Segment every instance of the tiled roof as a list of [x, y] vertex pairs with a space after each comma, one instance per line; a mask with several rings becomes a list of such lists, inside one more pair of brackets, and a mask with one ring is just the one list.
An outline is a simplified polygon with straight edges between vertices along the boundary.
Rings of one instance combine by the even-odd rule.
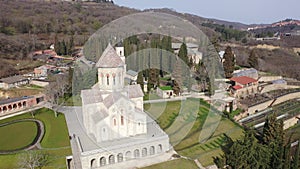
[[132, 70], [128, 70], [127, 73], [127, 75], [129, 75], [133, 77], [137, 76], [138, 74], [139, 73]]
[[232, 87], [234, 90], [238, 90], [242, 88], [240, 85], [236, 85]]
[[242, 76], [238, 77], [234, 77], [229, 80], [242, 84], [243, 85], [244, 85], [255, 82], [257, 82], [257, 80], [246, 76]]
[[97, 67], [104, 68], [113, 68], [117, 67], [124, 66], [124, 63], [120, 57], [116, 52], [113, 47], [109, 44], [103, 53], [96, 65]]
[[5, 78], [0, 79], [0, 82], [4, 82], [5, 83], [10, 84], [22, 81], [28, 80], [29, 79], [21, 75], [16, 75], [18, 76], [13, 76]]
[[88, 90], [82, 90], [81, 92], [82, 102], [85, 104], [89, 104], [98, 103], [103, 101], [103, 99], [101, 95], [101, 92], [98, 90], [94, 90], [90, 89]]
[[0, 101], [0, 105], [11, 103], [25, 100], [30, 99], [35, 97], [32, 96], [22, 96], [24, 97], [16, 98], [12, 98], [4, 100], [2, 100]]
[[108, 109], [116, 102], [121, 98], [123, 97], [121, 94], [116, 92], [117, 93], [113, 93], [106, 97], [103, 101], [103, 103], [106, 107]]
[[138, 84], [136, 85], [129, 85], [125, 87], [125, 90], [128, 94], [128, 96], [130, 99], [133, 98], [143, 97], [144, 95], [143, 91], [142, 90], [140, 85]]
[[96, 123], [101, 121], [108, 116], [108, 114], [105, 110], [101, 110], [96, 112], [92, 115], [92, 118], [95, 124]]

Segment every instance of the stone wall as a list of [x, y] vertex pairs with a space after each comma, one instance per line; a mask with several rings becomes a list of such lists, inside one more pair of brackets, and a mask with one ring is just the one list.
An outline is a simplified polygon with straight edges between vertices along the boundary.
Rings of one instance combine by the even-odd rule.
[[261, 92], [261, 93], [265, 93], [276, 90], [283, 89], [290, 89], [299, 88], [299, 86], [295, 86], [283, 84], [272, 84], [268, 85], [264, 86], [264, 87]]
[[291, 118], [284, 121], [284, 128], [283, 126], [284, 130], [285, 130], [295, 125], [299, 122], [300, 114], [299, 115]]
[[[167, 135], [157, 138], [143, 139], [138, 142], [130, 142], [119, 145], [112, 145], [115, 143], [112, 141], [110, 146], [104, 149], [94, 150], [90, 152], [83, 152], [81, 156], [82, 168], [97, 168], [104, 169], [113, 168], [117, 168], [117, 166], [123, 166], [122, 169], [129, 168], [134, 168], [138, 164], [130, 162], [136, 160], [138, 163], [145, 159], [150, 158], [161, 155], [170, 150], [169, 139]], [[151, 162], [154, 163], [156, 162]]]

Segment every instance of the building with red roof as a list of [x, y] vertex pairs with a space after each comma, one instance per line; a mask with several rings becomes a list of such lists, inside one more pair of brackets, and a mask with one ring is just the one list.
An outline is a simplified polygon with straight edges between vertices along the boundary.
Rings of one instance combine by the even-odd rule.
[[258, 82], [256, 79], [246, 76], [242, 76], [238, 77], [234, 77], [230, 79], [230, 80], [232, 84], [231, 90], [231, 94], [235, 97], [239, 98], [246, 97], [246, 96], [256, 94], [258, 91]]

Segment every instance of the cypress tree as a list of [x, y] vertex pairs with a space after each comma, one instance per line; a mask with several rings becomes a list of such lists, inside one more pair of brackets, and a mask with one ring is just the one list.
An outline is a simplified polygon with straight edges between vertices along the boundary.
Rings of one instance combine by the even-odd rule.
[[185, 43], [182, 43], [182, 44], [179, 51], [178, 55], [180, 59], [181, 59], [188, 65], [189, 64], [189, 60], [187, 54], [188, 54], [187, 51], [187, 47]]
[[173, 85], [173, 89], [176, 95], [178, 96], [181, 92], [183, 83], [182, 80], [182, 68], [180, 63], [181, 63], [179, 58], [177, 58], [174, 69], [172, 73], [172, 77], [174, 78]]
[[251, 52], [249, 57], [248, 58], [248, 63], [250, 67], [257, 69], [259, 68], [258, 57], [256, 51], [253, 49]]
[[224, 59], [223, 65], [225, 74], [226, 79], [227, 78], [231, 78], [235, 68], [235, 60], [234, 55], [230, 46], [228, 46], [225, 51], [224, 56], [223, 60]]
[[296, 150], [294, 158], [293, 157], [292, 169], [299, 169], [300, 167], [299, 163], [300, 157], [300, 141], [299, 139], [297, 150]]

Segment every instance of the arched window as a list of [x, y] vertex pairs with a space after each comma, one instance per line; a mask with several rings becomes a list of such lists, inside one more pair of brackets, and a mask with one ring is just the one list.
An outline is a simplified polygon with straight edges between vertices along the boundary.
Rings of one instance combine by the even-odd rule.
[[106, 158], [105, 157], [101, 157], [100, 160], [100, 166], [102, 166], [106, 165]]
[[162, 145], [160, 144], [159, 143], [157, 153], [161, 153], [162, 151]]
[[115, 160], [114, 155], [110, 155], [109, 158], [109, 164], [114, 164], [115, 162]]
[[92, 159], [91, 162], [91, 168], [93, 168], [91, 169], [96, 168], [96, 159]]
[[150, 148], [150, 155], [154, 155], [155, 153], [155, 148], [156, 147], [152, 146]]
[[107, 79], [107, 85], [109, 85], [109, 74], [106, 75]]
[[101, 85], [104, 85], [104, 76], [102, 72], [101, 75]]
[[123, 154], [121, 153], [120, 152], [117, 156], [117, 158], [118, 162], [122, 162], [123, 160]]
[[113, 74], [113, 85], [116, 85], [116, 77], [115, 76], [117, 75]]
[[125, 117], [121, 116], [121, 125], [124, 125], [124, 118]]
[[129, 160], [131, 157], [131, 152], [129, 151], [127, 151], [125, 155], [126, 160]]
[[147, 155], [147, 148], [143, 148], [142, 151], [142, 157], [146, 157]]
[[113, 121], [113, 125], [116, 126], [117, 125], [117, 121], [114, 117]]
[[137, 149], [135, 150], [134, 151], [134, 158], [139, 158], [140, 157], [140, 153], [138, 149]]

